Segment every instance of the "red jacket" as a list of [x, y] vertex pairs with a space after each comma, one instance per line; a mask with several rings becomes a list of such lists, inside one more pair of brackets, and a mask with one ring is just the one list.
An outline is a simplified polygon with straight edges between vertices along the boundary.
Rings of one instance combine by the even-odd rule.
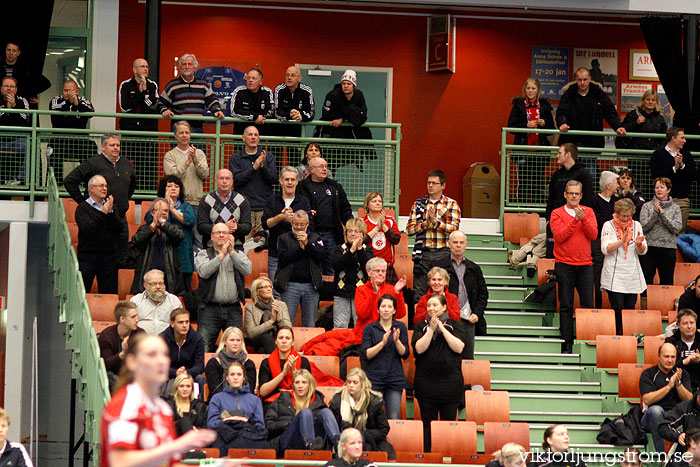
[[364, 329], [366, 325], [379, 319], [378, 308], [378, 300], [382, 295], [389, 294], [393, 295], [397, 301], [397, 307], [395, 317], [397, 320], [403, 318], [406, 314], [406, 307], [402, 293], [396, 293], [393, 285], [385, 283], [381, 286], [378, 293], [374, 294], [371, 281], [367, 281], [365, 284], [357, 288], [355, 294], [355, 306], [358, 319], [354, 329], [355, 335], [361, 338]]
[[566, 205], [553, 210], [550, 219], [550, 226], [554, 239], [554, 254], [556, 262], [575, 266], [592, 265], [591, 248], [590, 242], [597, 238], [597, 223], [595, 215], [591, 208], [583, 206], [585, 217], [581, 220], [577, 220], [566, 211]]
[[[447, 310], [449, 318], [459, 321], [461, 320], [461, 310], [457, 296], [445, 289], [444, 293], [447, 303]], [[434, 294], [430, 291], [422, 296], [415, 307], [414, 323], [417, 323], [427, 318], [427, 300]]]

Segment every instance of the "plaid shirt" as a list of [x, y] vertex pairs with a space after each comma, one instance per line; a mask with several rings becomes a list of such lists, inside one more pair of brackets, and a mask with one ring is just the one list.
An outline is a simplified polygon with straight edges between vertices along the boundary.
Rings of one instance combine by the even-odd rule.
[[443, 248], [448, 246], [449, 233], [459, 229], [461, 211], [459, 206], [456, 201], [443, 195], [437, 203], [432, 203], [429, 199], [426, 204], [426, 208], [431, 204], [435, 205], [436, 213], [434, 222], [429, 223], [424, 213], [418, 212], [415, 201], [412, 206], [406, 229], [408, 235], [415, 235], [422, 232], [425, 232], [424, 248]]

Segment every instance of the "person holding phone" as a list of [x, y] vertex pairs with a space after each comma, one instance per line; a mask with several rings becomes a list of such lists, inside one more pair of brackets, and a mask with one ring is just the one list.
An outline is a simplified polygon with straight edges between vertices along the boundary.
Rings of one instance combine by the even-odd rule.
[[388, 419], [399, 419], [402, 392], [405, 386], [405, 377], [401, 360], [408, 358], [410, 352], [407, 329], [405, 324], [394, 319], [397, 307], [397, 300], [392, 294], [384, 294], [378, 300], [379, 319], [367, 325], [363, 332], [361, 361], [374, 390], [381, 393], [385, 402]]

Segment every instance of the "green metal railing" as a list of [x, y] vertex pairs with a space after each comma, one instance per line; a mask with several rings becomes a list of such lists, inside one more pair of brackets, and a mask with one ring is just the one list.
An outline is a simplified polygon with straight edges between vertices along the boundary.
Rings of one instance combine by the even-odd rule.
[[[507, 144], [507, 133], [535, 133], [549, 135], [564, 134], [556, 130], [548, 130], [504, 127], [501, 136], [501, 170], [500, 207], [501, 225], [504, 212], [533, 212], [544, 213], [547, 201], [549, 180], [551, 176], [560, 167], [556, 164], [557, 146], [535, 146]], [[578, 161], [588, 168], [592, 175], [594, 192], [598, 192], [598, 178], [602, 171], [622, 167], [629, 167], [635, 175], [637, 189], [650, 199], [653, 194], [652, 179], [650, 172], [649, 161], [652, 150], [579, 147]], [[628, 133], [623, 137], [611, 132], [585, 131], [570, 130], [565, 134], [575, 136], [597, 136], [625, 138], [645, 138], [664, 139], [666, 134], [652, 133]], [[700, 189], [695, 183], [691, 190], [691, 214], [700, 214]], [[700, 136], [686, 134], [687, 140], [700, 139]]]
[[[72, 113], [56, 111], [3, 109], [3, 112], [31, 114], [30, 127], [12, 127], [0, 126], [0, 154], [6, 159], [0, 171], [0, 195], [15, 195], [28, 196], [31, 203], [30, 215], [33, 215], [33, 203], [36, 197], [48, 195], [48, 169], [53, 167], [60, 189], [63, 175], [98, 150], [99, 137], [106, 131], [44, 128], [38, 125], [40, 115], [77, 115], [113, 119], [121, 118], [164, 119], [159, 115], [104, 113]], [[366, 140], [322, 138], [308, 136], [294, 137], [262, 136], [261, 145], [274, 153], [278, 168], [287, 165], [298, 166], [303, 157], [302, 151], [309, 142], [318, 142], [335, 177], [343, 186], [352, 205], [361, 206], [367, 191], [383, 192], [386, 207], [397, 208], [400, 193], [399, 180], [401, 125], [394, 123], [365, 123], [368, 128], [389, 130], [390, 138]], [[152, 199], [156, 193], [158, 180], [164, 175], [162, 164], [164, 154], [175, 145], [173, 132], [108, 131], [122, 135], [122, 155], [134, 162], [138, 180], [134, 199]], [[240, 135], [233, 135], [230, 123], [251, 123], [240, 119], [228, 118], [221, 120], [212, 117], [188, 116], [186, 120], [213, 123], [213, 133], [192, 134], [192, 143], [206, 152], [211, 174], [205, 185], [205, 191], [213, 189], [214, 174], [219, 168], [226, 167], [232, 154], [243, 147]], [[309, 127], [330, 125], [330, 122], [281, 122], [277, 120], [266, 120], [266, 124], [300, 125], [304, 136]]]
[[72, 377], [77, 380], [77, 390], [85, 409], [85, 441], [94, 447], [94, 465], [99, 465], [98, 457], [100, 438], [100, 419], [104, 406], [110, 398], [107, 376], [104, 362], [101, 357], [96, 334], [92, 326], [92, 320], [85, 296], [85, 291], [75, 251], [72, 246], [63, 206], [52, 170], [49, 170], [47, 187], [49, 232], [48, 237], [49, 264], [54, 276], [54, 293], [59, 299], [59, 321], [66, 324], [66, 347], [71, 351]]

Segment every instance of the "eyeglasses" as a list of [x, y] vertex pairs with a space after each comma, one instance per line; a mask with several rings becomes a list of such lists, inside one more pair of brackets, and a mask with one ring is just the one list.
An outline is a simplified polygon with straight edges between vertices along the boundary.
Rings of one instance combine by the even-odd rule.
[[308, 222], [300, 223], [294, 223], [293, 221], [292, 226], [298, 228], [303, 228], [307, 226], [308, 224]]
[[583, 194], [580, 192], [566, 192], [567, 195], [574, 197], [580, 196]]
[[428, 180], [427, 185], [431, 186], [436, 185], [441, 185], [441, 183], [439, 182], [429, 181]]
[[213, 230], [212, 235], [226, 235], [230, 232], [226, 231], [214, 231]]
[[165, 285], [164, 281], [159, 281], [161, 282], [146, 282], [147, 285], [154, 286], [163, 286]]
[[109, 186], [106, 184], [94, 184], [96, 185], [91, 185], [98, 188], [106, 188]]

